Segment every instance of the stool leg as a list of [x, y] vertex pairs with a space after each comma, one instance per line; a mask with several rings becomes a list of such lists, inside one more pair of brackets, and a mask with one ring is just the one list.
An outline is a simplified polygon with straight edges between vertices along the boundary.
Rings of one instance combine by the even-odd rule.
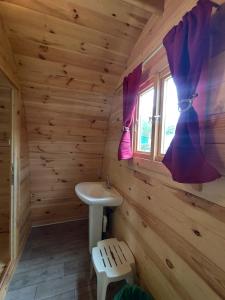
[[107, 287], [109, 282], [108, 281], [105, 275], [106, 274], [98, 274], [97, 277], [97, 300], [104, 300], [106, 299]]

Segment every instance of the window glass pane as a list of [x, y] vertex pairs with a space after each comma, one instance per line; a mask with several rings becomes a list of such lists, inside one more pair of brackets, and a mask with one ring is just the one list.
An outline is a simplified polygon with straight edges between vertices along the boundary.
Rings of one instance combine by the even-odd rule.
[[161, 154], [165, 154], [174, 136], [177, 122], [180, 114], [178, 110], [178, 101], [176, 87], [172, 78], [173, 77], [169, 77], [164, 80], [163, 85], [163, 92], [164, 90], [163, 99], [163, 112], [162, 116], [163, 116], [162, 126], [161, 147]]
[[138, 130], [137, 147], [137, 151], [148, 152], [152, 151], [151, 150], [152, 126], [153, 104], [154, 100], [154, 88], [150, 88], [150, 89], [141, 94], [140, 93], [139, 100], [138, 123]]

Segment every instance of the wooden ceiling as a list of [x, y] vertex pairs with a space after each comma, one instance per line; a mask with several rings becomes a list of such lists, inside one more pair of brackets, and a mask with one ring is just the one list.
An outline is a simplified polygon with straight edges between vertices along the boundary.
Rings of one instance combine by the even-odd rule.
[[112, 92], [119, 79], [126, 65], [128, 57], [143, 28], [152, 15], [162, 13], [164, 0], [0, 0], [0, 9], [16, 59], [18, 67], [18, 72], [22, 85], [26, 85], [35, 83], [65, 88], [76, 89], [94, 92], [108, 93]]

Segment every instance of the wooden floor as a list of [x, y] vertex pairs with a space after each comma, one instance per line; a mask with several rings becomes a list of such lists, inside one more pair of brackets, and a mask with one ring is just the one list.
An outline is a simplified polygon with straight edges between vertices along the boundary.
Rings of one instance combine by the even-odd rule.
[[[83, 300], [96, 299], [96, 278], [90, 279], [89, 271], [88, 234], [88, 225], [87, 221], [76, 221], [67, 223], [34, 228], [33, 229], [15, 273], [10, 284], [6, 300], [31, 300], [35, 299], [58, 300], [70, 300], [75, 299]], [[119, 287], [118, 285], [109, 288], [108, 299], [113, 299], [113, 295]]]

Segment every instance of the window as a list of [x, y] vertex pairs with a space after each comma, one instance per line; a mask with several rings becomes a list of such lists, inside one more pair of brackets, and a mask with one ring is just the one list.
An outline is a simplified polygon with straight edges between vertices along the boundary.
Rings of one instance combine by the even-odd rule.
[[150, 154], [152, 150], [152, 141], [153, 125], [152, 118], [153, 120], [154, 98], [154, 86], [151, 82], [151, 84], [145, 85], [145, 88], [141, 88], [138, 97], [138, 103], [136, 111], [135, 135], [135, 152], [136, 154], [140, 154], [145, 156]]
[[152, 132], [152, 123], [153, 109], [154, 93], [154, 89], [152, 86], [151, 88], [145, 91], [139, 95], [139, 99], [138, 116], [137, 120], [138, 126], [137, 124], [138, 129], [137, 140], [137, 151], [146, 152], [151, 152]]
[[138, 97], [138, 102], [136, 110], [136, 118], [134, 136], [134, 156], [152, 159], [155, 160], [161, 160], [162, 157], [166, 152], [174, 136], [177, 122], [179, 117], [177, 93], [175, 84], [170, 74], [166, 73], [163, 73], [158, 76], [158, 80], [154, 82], [152, 80], [143, 84], [144, 88], [141, 87]]
[[161, 138], [160, 144], [161, 144], [160, 154], [165, 154], [175, 134], [176, 125], [178, 121], [179, 115], [178, 107], [178, 103], [176, 87], [173, 80], [171, 76], [168, 76], [162, 80], [162, 111], [161, 115], [162, 119]]

